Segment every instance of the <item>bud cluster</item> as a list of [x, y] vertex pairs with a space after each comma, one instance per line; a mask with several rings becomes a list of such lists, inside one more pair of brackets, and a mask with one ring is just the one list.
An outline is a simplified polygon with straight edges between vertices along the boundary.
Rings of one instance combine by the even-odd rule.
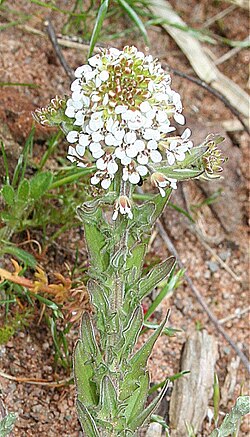
[[56, 96], [56, 97], [52, 99], [48, 106], [42, 108], [36, 109], [33, 115], [36, 121], [40, 123], [42, 125], [47, 125], [51, 126], [56, 125], [60, 122], [62, 118], [62, 114], [64, 114], [66, 106], [66, 100], [58, 96]]
[[205, 153], [202, 158], [202, 162], [207, 176], [215, 175], [215, 178], [217, 173], [221, 173], [223, 170], [222, 164], [227, 160], [224, 156], [223, 158], [222, 152], [217, 148], [216, 144], [212, 142], [208, 149]]

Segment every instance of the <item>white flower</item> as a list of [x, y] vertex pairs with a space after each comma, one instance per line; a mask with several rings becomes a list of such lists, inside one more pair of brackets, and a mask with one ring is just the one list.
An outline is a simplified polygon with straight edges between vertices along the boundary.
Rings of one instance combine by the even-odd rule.
[[86, 163], [85, 165], [82, 161], [82, 156], [83, 156], [85, 152], [85, 148], [83, 151], [80, 147], [82, 146], [77, 145], [76, 148], [69, 146], [68, 150], [68, 154], [67, 157], [72, 163], [76, 162], [78, 167], [86, 167]]
[[78, 141], [79, 136], [79, 132], [77, 131], [71, 131], [67, 134], [67, 138], [66, 136], [68, 142], [70, 143], [74, 143]]
[[122, 114], [126, 112], [127, 110], [127, 106], [123, 105], [117, 105], [115, 108], [115, 113], [118, 114]]
[[165, 197], [166, 194], [164, 188], [169, 187], [176, 189], [177, 187], [176, 182], [177, 184], [177, 180], [172, 178], [167, 178], [164, 174], [156, 172], [152, 174], [151, 179], [152, 184], [158, 188], [160, 193], [162, 197]]
[[75, 120], [74, 125], [81, 126], [82, 126], [82, 125], [84, 121], [85, 116], [84, 115], [84, 111], [77, 111], [75, 115]]
[[185, 124], [185, 117], [181, 114], [177, 112], [174, 114], [174, 118], [177, 123], [183, 125]]
[[167, 158], [169, 165], [173, 165], [176, 161], [184, 161], [184, 160], [186, 156], [186, 152], [193, 146], [193, 142], [189, 140], [189, 138], [191, 134], [191, 130], [188, 128], [182, 133], [181, 137], [175, 137], [168, 139], [169, 145], [166, 151]]
[[109, 74], [107, 70], [102, 70], [99, 76], [99, 77], [102, 82], [106, 82], [108, 80], [109, 76]]
[[135, 185], [137, 184], [142, 180], [140, 179], [148, 173], [148, 170], [146, 166], [140, 165], [135, 168], [134, 165], [130, 165], [123, 168], [123, 173], [122, 178], [124, 181], [128, 181], [132, 184]]
[[[78, 67], [75, 72], [75, 79], [71, 85], [72, 94], [66, 105], [65, 114], [72, 126], [67, 135], [67, 140], [71, 144], [70, 148], [69, 159], [80, 166], [84, 165], [83, 160], [85, 153], [96, 164], [97, 172], [90, 180], [93, 185], [99, 184], [105, 189], [109, 188], [117, 172], [121, 167], [123, 180], [134, 185], [141, 182], [141, 178], [147, 175], [154, 164], [166, 159], [170, 165], [183, 160], [193, 145], [189, 138], [191, 131], [187, 128], [181, 136], [169, 137], [169, 133], [176, 129], [170, 124], [173, 119], [180, 124], [184, 124], [185, 120], [182, 114], [182, 102], [179, 94], [171, 89], [171, 80], [170, 75], [165, 73], [158, 62], [150, 56], [146, 56], [134, 47], [125, 47], [122, 51], [112, 48], [108, 50], [103, 50], [89, 59], [88, 64]], [[167, 180], [166, 184], [170, 184], [174, 187], [175, 181]]]
[[147, 102], [149, 101], [145, 101], [140, 104], [140, 109], [143, 113], [147, 113], [148, 112], [152, 109], [149, 103]]
[[154, 140], [159, 141], [161, 137], [161, 135], [159, 131], [160, 130], [155, 129], [147, 128], [149, 129], [145, 129], [143, 136], [143, 138], [147, 139], [148, 140], [152, 140], [150, 139]]
[[129, 219], [132, 219], [133, 217], [131, 204], [129, 198], [126, 196], [120, 196], [117, 200], [115, 204], [115, 207], [114, 212], [112, 218], [115, 221], [117, 218], [119, 213], [123, 215], [127, 215]]

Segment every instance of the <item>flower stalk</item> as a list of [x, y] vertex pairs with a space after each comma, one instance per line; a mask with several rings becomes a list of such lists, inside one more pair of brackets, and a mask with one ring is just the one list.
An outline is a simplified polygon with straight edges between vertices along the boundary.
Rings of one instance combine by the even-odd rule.
[[[88, 60], [88, 64], [77, 68], [75, 72], [76, 78], [71, 86], [72, 96], [68, 99], [56, 99], [46, 108], [36, 111], [36, 117], [42, 124], [59, 125], [66, 135], [69, 144], [68, 159], [78, 167], [91, 167], [94, 173], [89, 183], [100, 188], [100, 195], [77, 208], [78, 217], [83, 224], [90, 262], [88, 289], [94, 311], [91, 315], [87, 312], [83, 313], [80, 338], [74, 349], [74, 370], [77, 392], [77, 408], [79, 419], [86, 437], [128, 437], [137, 436], [139, 431], [150, 419], [166, 391], [167, 383], [152, 402], [148, 405], [149, 377], [147, 362], [155, 343], [164, 330], [168, 315], [139, 349], [136, 345], [144, 323], [142, 301], [172, 272], [175, 262], [173, 256], [153, 267], [147, 275], [143, 275], [143, 264], [152, 227], [163, 211], [178, 182], [193, 178], [214, 177], [221, 169], [222, 157], [215, 146], [223, 139], [211, 135], [198, 147], [190, 140], [191, 132], [187, 127], [181, 135], [171, 134], [177, 129], [172, 124], [173, 119], [179, 126], [185, 123], [180, 95], [171, 88], [171, 78], [151, 56], [146, 56], [134, 47], [126, 47], [121, 51], [114, 49], [104, 50]], [[142, 185], [147, 176], [159, 193], [139, 205], [132, 200], [136, 185]]]

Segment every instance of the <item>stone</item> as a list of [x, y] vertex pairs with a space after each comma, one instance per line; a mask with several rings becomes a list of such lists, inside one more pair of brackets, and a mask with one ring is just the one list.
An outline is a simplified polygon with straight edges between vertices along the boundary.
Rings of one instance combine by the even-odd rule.
[[145, 437], [161, 437], [162, 435], [162, 426], [158, 423], [151, 423], [149, 427]]

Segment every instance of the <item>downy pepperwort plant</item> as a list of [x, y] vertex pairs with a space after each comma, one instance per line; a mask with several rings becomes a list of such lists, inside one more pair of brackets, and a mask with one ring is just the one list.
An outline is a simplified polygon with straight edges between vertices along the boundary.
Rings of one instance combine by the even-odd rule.
[[[167, 320], [163, 321], [142, 346], [134, 351], [143, 323], [142, 301], [171, 271], [175, 262], [173, 256], [155, 267], [145, 276], [141, 276], [147, 245], [152, 227], [163, 211], [173, 189], [177, 188], [177, 181], [193, 178], [208, 178], [218, 176], [223, 159], [216, 145], [222, 141], [221, 137], [209, 136], [201, 145], [194, 147], [190, 139], [191, 131], [187, 127], [180, 136], [174, 133], [175, 127], [171, 125], [173, 118], [180, 126], [185, 123], [180, 95], [171, 88], [171, 78], [151, 56], [146, 56], [134, 47], [125, 47], [122, 51], [112, 48], [102, 51], [88, 60], [88, 64], [78, 67], [75, 72], [76, 78], [71, 86], [72, 94], [68, 99], [54, 98], [48, 107], [37, 110], [35, 116], [42, 124], [59, 125], [65, 133], [69, 144], [68, 159], [77, 166], [94, 170], [89, 183], [100, 187], [100, 195], [80, 206], [77, 211], [79, 218], [83, 223], [90, 261], [88, 289], [93, 307], [93, 316], [86, 312], [82, 317], [81, 334], [74, 351], [74, 372], [77, 390], [77, 411], [85, 435], [89, 437], [106, 436], [137, 436], [139, 429], [147, 423], [165, 393], [167, 384], [153, 401], [147, 406], [149, 382], [147, 362], [157, 338], [161, 335]], [[159, 191], [151, 200], [138, 205], [132, 199], [137, 185], [141, 185], [148, 176]]]

